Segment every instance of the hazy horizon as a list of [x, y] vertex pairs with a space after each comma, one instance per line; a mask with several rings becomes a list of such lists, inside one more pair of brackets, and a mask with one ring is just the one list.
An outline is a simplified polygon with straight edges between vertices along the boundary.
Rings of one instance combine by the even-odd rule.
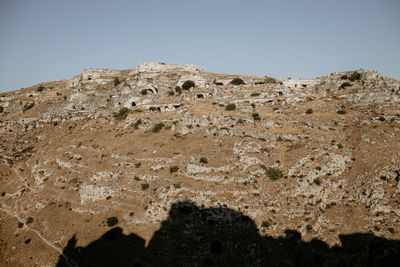
[[400, 2], [392, 0], [319, 1], [315, 0], [297, 1], [290, 0], [278, 1], [201, 1], [92, 1], [52, 1], [48, 0], [32, 1], [22, 1], [2, 0], [0, 4], [0, 92], [15, 90], [43, 82], [70, 79], [84, 69], [93, 68], [127, 69], [136, 67], [140, 62], [147, 61], [164, 62], [168, 64], [195, 64], [201, 69], [212, 72], [245, 75], [266, 75], [278, 78], [310, 78], [328, 74], [332, 72], [362, 69], [376, 69], [385, 75], [400, 79], [400, 55], [398, 47], [400, 40]]

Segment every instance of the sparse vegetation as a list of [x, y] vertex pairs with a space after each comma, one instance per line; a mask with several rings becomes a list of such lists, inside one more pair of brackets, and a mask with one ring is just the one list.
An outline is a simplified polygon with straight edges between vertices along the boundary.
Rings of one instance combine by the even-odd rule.
[[353, 72], [348, 79], [351, 81], [360, 80], [361, 78], [361, 77], [360, 73], [356, 72]]
[[149, 188], [149, 184], [147, 183], [143, 183], [142, 185], [141, 183], [141, 188], [143, 191], [148, 189]]
[[207, 158], [203, 157], [201, 157], [199, 161], [200, 163], [207, 164], [208, 162]]
[[253, 92], [253, 94], [252, 92], [250, 96], [255, 97], [260, 95], [260, 93], [258, 92]]
[[141, 91], [141, 95], [147, 95], [147, 89], [142, 89]]
[[346, 114], [346, 111], [342, 109], [341, 109], [337, 111], [337, 114], [342, 115]]
[[114, 117], [118, 120], [124, 120], [127, 116], [129, 112], [129, 109], [125, 107], [124, 107], [120, 109], [118, 113], [114, 114]]
[[175, 92], [174, 94], [174, 91], [168, 91], [168, 96], [174, 96]]
[[351, 83], [345, 82], [341, 84], [339, 88], [341, 89], [345, 89], [344, 88], [352, 86]]
[[118, 224], [118, 218], [116, 217], [110, 217], [106, 219], [107, 226], [109, 227], [113, 227], [114, 225]]
[[182, 85], [182, 89], [184, 90], [188, 90], [193, 87], [195, 87], [195, 83], [193, 81], [189, 80], [185, 81]]
[[278, 83], [278, 81], [274, 78], [266, 76], [265, 77], [265, 82], [268, 83]]
[[181, 186], [180, 184], [173, 184], [174, 188], [178, 189], [182, 187]]
[[321, 185], [321, 180], [318, 178], [317, 178], [313, 180], [313, 183], [317, 185]]
[[230, 83], [234, 85], [240, 85], [244, 84], [244, 81], [240, 78], [234, 78]]
[[385, 122], [385, 118], [382, 116], [381, 115], [378, 119], [378, 120], [383, 122], [384, 120]]
[[270, 223], [267, 221], [263, 221], [261, 225], [263, 228], [267, 228], [270, 227]]
[[44, 86], [39, 86], [37, 89], [38, 92], [42, 92], [45, 88]]
[[175, 88], [175, 92], [179, 94], [183, 93], [182, 92], [182, 88], [180, 86], [176, 86]]
[[25, 223], [28, 224], [34, 223], [33, 222], [33, 218], [31, 217], [29, 217], [27, 218]]
[[0, 112], [1, 114], [4, 110], [4, 107], [0, 106]]
[[252, 113], [252, 116], [254, 120], [261, 120], [261, 119], [258, 113]]
[[277, 168], [267, 167], [263, 165], [261, 165], [261, 169], [262, 167], [266, 172], [267, 176], [272, 180], [274, 181], [279, 179], [283, 177], [283, 172]]
[[160, 122], [161, 123], [158, 123], [155, 125], [154, 126], [152, 129], [153, 134], [154, 133], [157, 133], [161, 131], [165, 126], [164, 123]]
[[120, 81], [116, 76], [113, 81], [113, 83], [114, 87], [118, 86], [121, 82]]
[[314, 111], [310, 108], [311, 109], [307, 109], [305, 113], [308, 114], [312, 114], [313, 112]]
[[34, 107], [34, 103], [32, 103], [24, 105], [23, 109], [23, 113], [24, 112]]
[[171, 174], [178, 171], [179, 169], [179, 167], [177, 166], [171, 166], [170, 168], [170, 172]]
[[230, 111], [232, 111], [236, 109], [236, 105], [233, 103], [228, 104], [225, 108], [225, 110]]
[[340, 149], [342, 149], [344, 146], [340, 143], [336, 146]]
[[134, 124], [134, 126], [133, 124], [134, 129], [139, 129], [139, 127], [142, 123], [141, 119], [138, 119]]

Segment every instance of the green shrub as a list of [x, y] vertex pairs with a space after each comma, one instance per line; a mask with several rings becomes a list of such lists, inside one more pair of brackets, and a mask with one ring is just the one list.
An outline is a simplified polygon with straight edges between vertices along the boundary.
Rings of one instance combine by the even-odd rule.
[[313, 228], [309, 223], [306, 227], [306, 229], [308, 232], [312, 231]]
[[134, 124], [134, 126], [133, 124], [134, 129], [139, 129], [139, 125], [143, 124], [142, 123], [141, 119], [138, 119]]
[[116, 217], [110, 217], [106, 219], [106, 220], [108, 227], [111, 227], [117, 224], [118, 222], [118, 218]]
[[311, 109], [307, 109], [305, 113], [308, 114], [312, 114], [313, 112], [313, 110]]
[[337, 114], [343, 115], [346, 114], [346, 111], [342, 109], [340, 110], [339, 111], [338, 109]]
[[268, 83], [278, 83], [278, 81], [274, 78], [266, 76], [265, 77], [265, 82]]
[[141, 92], [142, 95], [147, 95], [147, 89], [142, 89]]
[[39, 86], [37, 89], [38, 92], [42, 92], [45, 88], [44, 86]]
[[155, 125], [154, 126], [152, 129], [153, 134], [154, 133], [157, 133], [161, 131], [164, 127], [165, 126], [164, 123], [160, 122], [161, 123], [158, 123]]
[[142, 185], [141, 183], [141, 188], [143, 191], [148, 189], [149, 188], [149, 184], [145, 183], [143, 183]]
[[201, 163], [207, 164], [208, 162], [207, 158], [203, 157], [201, 157], [199, 161]]
[[236, 105], [233, 103], [228, 104], [225, 108], [225, 110], [230, 111], [232, 111], [236, 109]]
[[258, 113], [252, 113], [252, 116], [254, 120], [261, 120], [261, 119]]
[[139, 162], [135, 164], [136, 169], [137, 168], [140, 168], [142, 164], [142, 163]]
[[240, 78], [234, 78], [230, 83], [234, 85], [240, 85], [244, 84], [244, 81]]
[[134, 176], [134, 178], [136, 181], [140, 181], [140, 178], [138, 176]]
[[35, 220], [31, 217], [29, 217], [27, 218], [25, 223], [28, 224], [34, 223], [32, 222]]
[[340, 149], [342, 149], [344, 146], [340, 143], [336, 146]]
[[195, 83], [193, 81], [189, 80], [185, 81], [182, 85], [182, 89], [184, 90], [188, 90], [193, 87], [195, 87]]
[[24, 112], [30, 109], [34, 106], [34, 103], [32, 103], [24, 105], [23, 109], [23, 113]]
[[349, 80], [351, 81], [360, 80], [361, 78], [361, 77], [360, 73], [356, 72], [354, 72], [350, 75]]
[[385, 122], [385, 118], [381, 116], [378, 118], [378, 120], [383, 122], [384, 120]]
[[341, 89], [345, 89], [343, 88], [347, 87], [351, 86], [351, 84], [347, 82], [345, 82], [341, 84], [339, 88]]
[[317, 178], [313, 180], [314, 184], [319, 185], [321, 184], [321, 180], [318, 178]]
[[124, 107], [120, 109], [118, 113], [114, 114], [114, 117], [118, 120], [122, 120], [126, 118], [129, 112], [129, 109], [125, 107]]
[[250, 96], [255, 97], [253, 96], [258, 96], [261, 94], [258, 92], [253, 92], [253, 94], [252, 92]]
[[182, 187], [181, 186], [180, 184], [173, 184], [174, 188], [178, 189]]
[[1, 114], [4, 110], [4, 107], [0, 106], [0, 112]]
[[118, 86], [121, 82], [120, 81], [116, 76], [113, 81], [113, 83], [114, 87]]
[[340, 79], [345, 80], [349, 79], [348, 78], [348, 76], [346, 75], [344, 75], [340, 77]]
[[262, 227], [267, 228], [271, 225], [270, 224], [268, 221], [263, 221], [261, 225]]
[[283, 177], [283, 175], [282, 171], [276, 168], [269, 167], [267, 168], [266, 166], [262, 165], [261, 168], [263, 168], [266, 172], [267, 176], [274, 181], [278, 179]]
[[183, 93], [182, 92], [182, 88], [180, 86], [176, 86], [175, 88], [175, 92], [179, 94]]
[[177, 166], [171, 166], [170, 168], [170, 172], [171, 174], [178, 171], [179, 169], [179, 167]]
[[174, 94], [174, 91], [168, 91], [168, 95], [170, 96], [174, 96], [175, 92]]

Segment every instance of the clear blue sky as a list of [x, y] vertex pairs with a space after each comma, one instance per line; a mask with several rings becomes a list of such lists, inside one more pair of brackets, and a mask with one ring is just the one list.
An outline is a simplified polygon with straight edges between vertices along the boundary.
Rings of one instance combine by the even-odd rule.
[[305, 78], [328, 74], [332, 72], [356, 69], [376, 69], [389, 76], [400, 78], [400, 0], [278, 0], [274, 1], [198, 0], [151, 0], [129, 1], [115, 0], [111, 1], [95, 0], [0, 0], [0, 91], [14, 90], [46, 81], [69, 79], [86, 68], [114, 68], [118, 69], [135, 68], [141, 61], [157, 61], [175, 64], [195, 64], [204, 70], [221, 73], [265, 75], [281, 78]]

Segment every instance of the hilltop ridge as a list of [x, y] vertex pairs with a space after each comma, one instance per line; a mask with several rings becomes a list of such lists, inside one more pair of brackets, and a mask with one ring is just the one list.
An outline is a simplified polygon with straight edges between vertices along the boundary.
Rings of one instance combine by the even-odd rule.
[[[119, 238], [140, 240], [139, 248], [145, 251], [144, 243], [151, 241], [153, 236], [169, 219], [169, 211], [179, 203], [189, 203], [201, 214], [211, 216], [216, 224], [231, 225], [235, 223], [225, 213], [210, 215], [214, 210], [227, 211], [251, 219], [251, 231], [257, 230], [255, 238], [263, 246], [267, 240], [281, 240], [288, 229], [301, 236], [303, 249], [317, 239], [332, 247], [340, 247], [340, 236], [362, 234], [362, 241], [372, 235], [382, 244], [396, 244], [394, 248], [382, 248], [377, 255], [366, 254], [367, 259], [381, 256], [388, 251], [399, 253], [398, 243], [387, 240], [400, 240], [400, 82], [373, 70], [359, 70], [340, 72], [305, 80], [212, 73], [200, 69], [194, 65], [179, 65], [145, 62], [133, 70], [89, 69], [67, 80], [44, 83], [19, 90], [0, 94], [0, 194], [0, 260], [6, 266], [55, 265], [73, 241], [73, 249], [80, 247], [91, 253], [90, 246], [111, 228], [117, 225]], [[326, 257], [333, 257], [336, 250], [323, 248]], [[195, 228], [196, 222], [191, 221], [188, 225]], [[205, 219], [202, 226], [208, 230]]]

